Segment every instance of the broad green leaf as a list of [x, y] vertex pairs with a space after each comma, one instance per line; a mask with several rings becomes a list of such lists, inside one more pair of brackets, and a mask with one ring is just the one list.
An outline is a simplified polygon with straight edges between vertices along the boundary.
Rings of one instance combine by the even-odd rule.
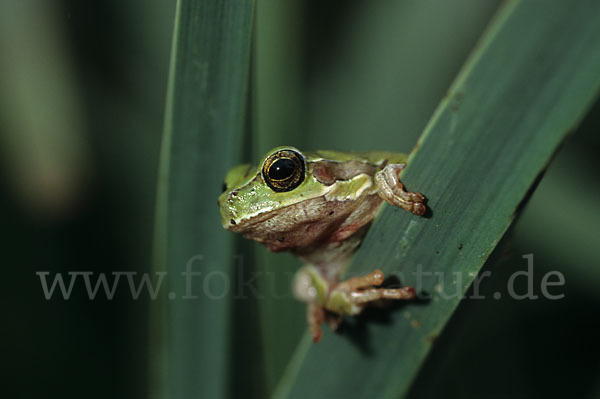
[[[299, 347], [276, 392], [276, 397], [399, 397], [407, 392], [432, 345], [480, 269], [519, 211], [528, 194], [563, 139], [581, 120], [600, 88], [600, 26], [595, 19], [600, 12], [600, 3], [589, 1], [563, 2], [512, 1], [505, 3], [469, 59], [425, 130], [402, 178], [409, 189], [423, 192], [429, 200], [430, 217], [420, 218], [387, 206], [374, 224], [349, 269], [348, 274], [364, 274], [376, 267], [388, 274], [397, 274], [403, 283], [414, 286], [430, 298], [409, 303], [378, 318], [365, 317], [349, 321], [341, 335], [326, 333], [321, 343], [314, 345], [305, 340]], [[557, 203], [555, 209], [568, 212], [566, 204]]]
[[[229, 357], [232, 338], [229, 329], [233, 313], [230, 292], [233, 274], [233, 236], [221, 228], [219, 215], [215, 204], [226, 170], [240, 159], [246, 122], [247, 93], [250, 64], [250, 49], [254, 2], [226, 0], [179, 0], [177, 7], [158, 188], [155, 254], [155, 272], [168, 272], [159, 296], [160, 306], [155, 305], [151, 335], [151, 395], [157, 398], [226, 397], [231, 390]], [[194, 272], [201, 273], [186, 280], [181, 274], [187, 266]]]

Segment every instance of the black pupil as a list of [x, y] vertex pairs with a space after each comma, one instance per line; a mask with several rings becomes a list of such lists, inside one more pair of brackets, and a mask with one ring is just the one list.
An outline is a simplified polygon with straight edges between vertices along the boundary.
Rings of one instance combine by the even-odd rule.
[[294, 172], [296, 164], [291, 159], [283, 158], [276, 161], [270, 166], [268, 175], [270, 179], [277, 180], [284, 180], [292, 176]]

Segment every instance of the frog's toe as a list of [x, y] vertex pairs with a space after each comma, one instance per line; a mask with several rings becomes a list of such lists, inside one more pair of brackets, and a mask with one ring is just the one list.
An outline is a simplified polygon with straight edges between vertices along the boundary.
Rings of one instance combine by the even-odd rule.
[[325, 318], [325, 312], [322, 306], [315, 303], [309, 303], [307, 307], [307, 319], [309, 327], [310, 332], [315, 343], [320, 341], [322, 335], [322, 331], [320, 326]]
[[384, 276], [382, 271], [376, 268], [374, 271], [366, 275], [350, 278], [341, 282], [336, 286], [336, 290], [348, 292], [356, 290], [362, 288], [373, 286], [380, 286], [384, 280]]
[[351, 301], [355, 304], [364, 304], [382, 299], [406, 300], [414, 298], [416, 294], [413, 287], [405, 287], [401, 288], [371, 288], [358, 290], [351, 293]]

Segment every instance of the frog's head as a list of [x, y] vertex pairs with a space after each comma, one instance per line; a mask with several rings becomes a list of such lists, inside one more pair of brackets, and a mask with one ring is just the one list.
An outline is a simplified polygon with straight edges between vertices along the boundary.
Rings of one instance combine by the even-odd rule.
[[312, 178], [311, 156], [307, 157], [294, 147], [277, 147], [264, 156], [257, 168], [246, 164], [235, 167], [228, 172], [224, 180], [223, 192], [219, 197], [218, 201], [221, 213], [223, 227], [236, 231], [243, 230], [242, 225], [251, 220], [255, 220], [264, 214], [282, 209], [288, 206], [324, 195], [329, 187]]

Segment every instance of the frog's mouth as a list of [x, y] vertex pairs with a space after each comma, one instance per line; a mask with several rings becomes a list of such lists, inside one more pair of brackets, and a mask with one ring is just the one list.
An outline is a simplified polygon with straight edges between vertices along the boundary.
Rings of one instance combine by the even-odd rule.
[[220, 206], [222, 219], [222, 224], [224, 228], [236, 233], [245, 233], [249, 229], [253, 229], [257, 226], [261, 225], [271, 218], [272, 218], [276, 210], [272, 210], [266, 209], [262, 211], [243, 218], [241, 217], [237, 217], [227, 205], [226, 203], [221, 202]]

